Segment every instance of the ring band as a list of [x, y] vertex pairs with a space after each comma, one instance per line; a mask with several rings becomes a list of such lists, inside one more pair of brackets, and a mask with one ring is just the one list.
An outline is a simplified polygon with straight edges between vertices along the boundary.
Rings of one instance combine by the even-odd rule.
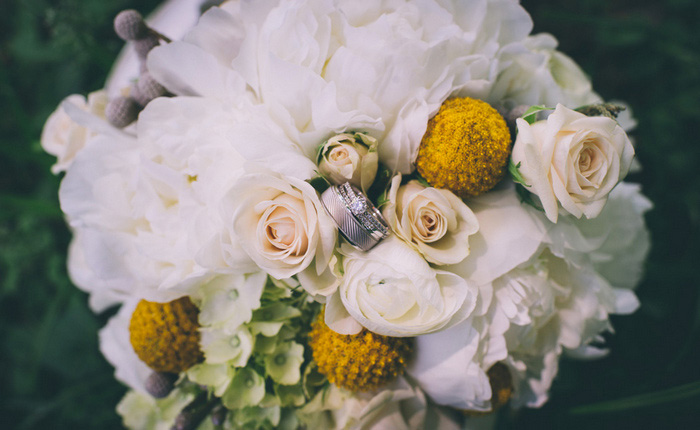
[[337, 186], [333, 185], [321, 194], [321, 201], [328, 214], [333, 218], [341, 233], [351, 245], [366, 252], [389, 235], [389, 227], [379, 211], [358, 188], [347, 182]]

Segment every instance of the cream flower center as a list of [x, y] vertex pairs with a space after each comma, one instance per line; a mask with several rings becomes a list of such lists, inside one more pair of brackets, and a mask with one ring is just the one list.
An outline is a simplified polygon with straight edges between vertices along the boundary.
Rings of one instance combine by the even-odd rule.
[[[411, 222], [411, 226], [412, 234], [415, 240], [426, 243], [431, 243], [439, 240], [444, 237], [448, 229], [448, 222], [443, 214], [433, 202], [420, 201], [421, 204], [412, 205]], [[412, 203], [420, 203], [415, 201]]]
[[308, 238], [301, 215], [298, 211], [297, 205], [293, 198], [289, 196], [280, 196], [273, 201], [267, 209], [259, 221], [263, 223], [263, 234], [262, 243], [264, 252], [272, 259], [284, 258], [288, 256], [304, 256], [308, 250]]
[[351, 163], [350, 156], [349, 152], [347, 148], [343, 146], [336, 146], [329, 152], [327, 158], [330, 163], [334, 165], [345, 165]]
[[608, 165], [607, 160], [600, 146], [602, 144], [596, 139], [589, 139], [583, 142], [582, 147], [575, 160], [575, 166], [577, 167], [579, 178], [579, 183], [581, 187], [598, 189], [603, 181], [605, 175], [608, 169]]

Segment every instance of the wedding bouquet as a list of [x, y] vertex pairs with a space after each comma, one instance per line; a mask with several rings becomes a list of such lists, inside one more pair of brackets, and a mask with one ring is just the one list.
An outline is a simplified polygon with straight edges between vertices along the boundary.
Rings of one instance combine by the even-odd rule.
[[130, 429], [451, 429], [489, 426], [497, 408], [539, 407], [546, 402], [562, 356], [587, 359], [605, 356], [604, 332], [613, 332], [608, 315], [633, 313], [639, 304], [634, 291], [650, 244], [642, 215], [652, 206], [636, 185], [622, 181], [633, 165], [634, 147], [625, 131], [634, 126], [631, 114], [597, 96], [586, 76], [548, 34], [531, 35], [531, 16], [514, 0], [240, 0], [209, 8], [181, 40], [171, 40], [147, 25], [136, 11], [124, 11], [115, 18], [115, 29], [140, 59], [138, 76], [116, 91], [69, 96], [48, 120], [41, 140], [45, 150], [59, 157], [53, 172], [65, 172], [59, 199], [73, 234], [68, 268], [75, 285], [89, 293], [94, 312], [120, 306], [100, 334], [100, 349], [130, 390], [116, 408]]

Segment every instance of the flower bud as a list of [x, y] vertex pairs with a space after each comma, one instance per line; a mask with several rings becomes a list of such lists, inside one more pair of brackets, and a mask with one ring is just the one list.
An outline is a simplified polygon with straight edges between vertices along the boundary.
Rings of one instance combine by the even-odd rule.
[[146, 391], [155, 398], [160, 399], [168, 396], [173, 389], [178, 377], [177, 374], [164, 372], [152, 372], [145, 382]]
[[141, 74], [139, 79], [133, 88], [131, 95], [138, 104], [145, 107], [149, 102], [156, 98], [166, 94], [166, 89], [151, 76], [147, 71]]
[[331, 183], [338, 184], [349, 182], [367, 192], [375, 178], [378, 166], [377, 140], [367, 134], [356, 132], [358, 133], [342, 133], [331, 138], [321, 146], [318, 155], [318, 162], [319, 170]]
[[134, 99], [127, 97], [117, 97], [109, 102], [106, 106], [105, 115], [108, 121], [117, 128], [124, 128], [136, 120], [140, 111], [140, 108]]
[[126, 41], [137, 40], [141, 39], [147, 36], [148, 32], [148, 28], [143, 19], [140, 13], [135, 10], [124, 10], [115, 17], [114, 26], [115, 31], [120, 38]]

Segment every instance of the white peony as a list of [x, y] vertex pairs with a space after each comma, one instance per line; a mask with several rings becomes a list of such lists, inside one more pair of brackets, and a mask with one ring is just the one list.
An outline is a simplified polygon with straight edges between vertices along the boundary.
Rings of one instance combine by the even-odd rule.
[[612, 189], [627, 174], [635, 152], [624, 130], [612, 119], [604, 117], [588, 117], [558, 104], [556, 109], [546, 120], [537, 122], [531, 125], [521, 119], [517, 119], [518, 133], [514, 146], [512, 158], [528, 186], [528, 190], [538, 196], [548, 218], [553, 222], [558, 222], [559, 203], [565, 211], [577, 217], [594, 218], [600, 213]]
[[251, 100], [264, 104], [294, 142], [300, 145], [309, 158], [313, 158], [316, 146], [334, 134], [350, 130], [367, 130], [380, 141], [379, 158], [394, 171], [409, 173], [428, 120], [449, 96], [457, 94], [485, 97], [496, 76], [498, 52], [502, 47], [523, 39], [530, 32], [532, 24], [528, 15], [516, 1], [507, 0], [395, 2], [313, 0], [306, 2], [231, 2], [209, 12], [183, 41], [156, 48], [149, 57], [149, 70], [171, 91], [179, 95], [194, 95], [231, 100], [231, 94], [247, 86]]
[[454, 327], [435, 333], [416, 337], [415, 357], [407, 369], [408, 374], [417, 381], [422, 390], [426, 392], [434, 402], [438, 404], [466, 410], [490, 410], [491, 390], [487, 374], [480, 361], [479, 355], [481, 334], [474, 324], [474, 320], [470, 318]]
[[110, 285], [156, 301], [170, 301], [185, 293], [211, 274], [195, 261], [198, 252], [216, 232], [218, 213], [213, 205], [241, 172], [240, 168], [245, 160], [230, 144], [226, 134], [231, 118], [217, 105], [199, 99], [157, 99], [143, 111], [137, 124], [138, 136], [100, 134], [93, 138], [92, 143], [79, 154], [61, 185], [60, 195], [61, 205], [74, 229], [80, 230], [86, 263], [95, 275]]
[[343, 273], [338, 290], [329, 300], [325, 314], [326, 323], [331, 329], [344, 334], [354, 334], [359, 332], [362, 326], [373, 332], [388, 336], [414, 336], [442, 330], [466, 319], [476, 306], [476, 287], [470, 282], [450, 272], [432, 269], [422, 257], [398, 239], [389, 237], [368, 252], [361, 252], [345, 244], [340, 248], [343, 254], [342, 267]]
[[392, 180], [387, 202], [382, 212], [393, 232], [400, 238], [423, 255], [428, 262], [439, 265], [459, 263], [470, 253], [469, 237], [479, 230], [478, 220], [469, 207], [449, 190], [426, 187], [414, 180], [401, 186], [401, 175], [397, 175]]
[[549, 34], [539, 34], [527, 37], [522, 43], [514, 44], [503, 51], [499, 57], [501, 69], [487, 100], [491, 103], [510, 108], [520, 105], [536, 105], [555, 106], [557, 103], [577, 107], [602, 101], [600, 97], [593, 92], [590, 80], [576, 63], [569, 57], [557, 50], [557, 40]]
[[312, 294], [328, 295], [324, 290], [335, 281], [328, 265], [337, 240], [337, 228], [321, 204], [318, 194], [310, 184], [301, 179], [268, 173], [253, 173], [243, 176], [232, 188], [222, 202], [226, 230], [222, 238], [226, 243], [240, 245], [247, 255], [261, 269], [278, 279], [299, 275], [303, 287]]
[[459, 263], [444, 268], [474, 282], [479, 286], [487, 285], [495, 279], [530, 259], [539, 249], [547, 234], [547, 229], [541, 213], [531, 206], [521, 202], [512, 183], [504, 183], [500, 189], [496, 189], [475, 198], [469, 199], [469, 206], [475, 215], [479, 225], [479, 230], [469, 237], [470, 254]]
[[115, 369], [115, 378], [132, 389], [142, 393], [147, 393], [145, 386], [146, 380], [153, 371], [139, 359], [131, 344], [129, 328], [131, 317], [139, 301], [138, 299], [130, 299], [122, 305], [118, 313], [109, 320], [107, 324], [99, 333], [99, 344], [100, 350], [106, 359]]
[[54, 175], [68, 169], [79, 151], [84, 148], [88, 140], [94, 133], [77, 122], [69, 116], [64, 107], [66, 103], [70, 103], [78, 108], [103, 119], [107, 100], [106, 91], [96, 91], [88, 95], [87, 100], [81, 95], [75, 94], [67, 97], [49, 117], [44, 126], [41, 137], [41, 146], [48, 153], [57, 157], [57, 162], [51, 169]]
[[602, 356], [606, 352], [590, 343], [600, 341], [600, 332], [611, 330], [609, 314], [628, 314], [634, 312], [640, 304], [635, 296], [630, 290], [614, 288], [589, 266], [577, 266], [553, 254], [547, 248], [529, 265], [525, 265], [494, 281], [495, 300], [494, 305], [503, 309], [511, 324], [505, 335], [509, 356], [507, 360], [513, 376], [516, 393], [515, 405], [541, 406], [547, 399], [550, 386], [556, 373], [560, 355], [566, 350], [577, 356], [593, 358]]

